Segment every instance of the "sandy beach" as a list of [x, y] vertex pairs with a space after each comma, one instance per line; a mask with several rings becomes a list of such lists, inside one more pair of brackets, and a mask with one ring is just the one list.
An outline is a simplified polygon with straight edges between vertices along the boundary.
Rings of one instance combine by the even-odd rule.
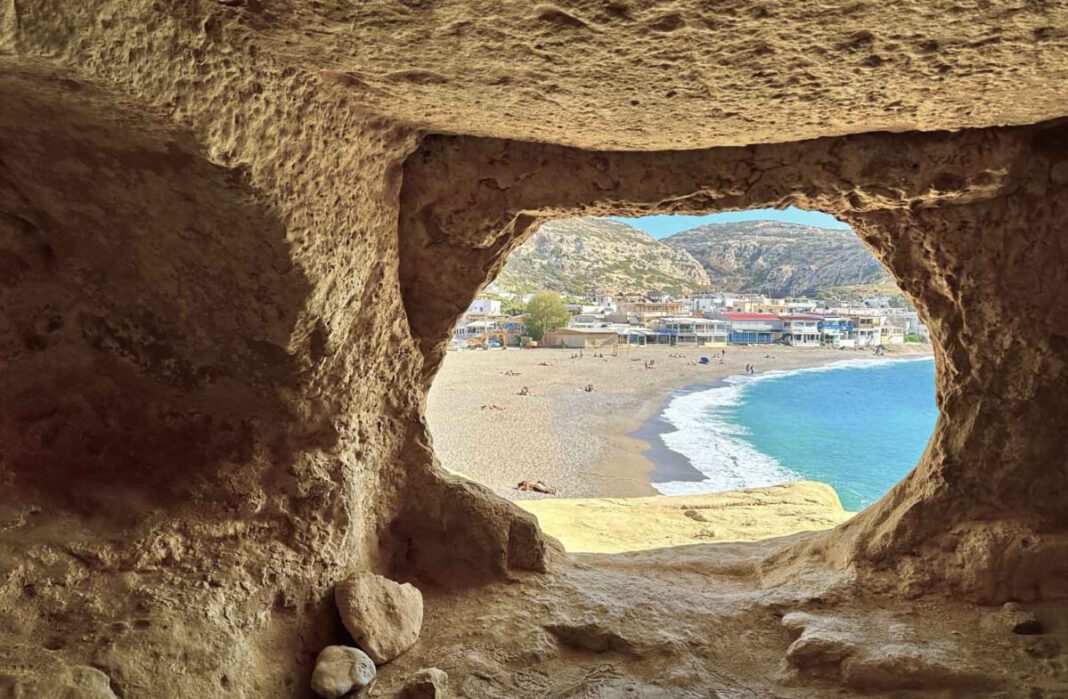
[[[781, 346], [747, 347], [729, 346], [723, 364], [717, 359], [720, 349], [664, 347], [620, 349], [617, 355], [562, 349], [465, 351], [449, 353], [429, 393], [427, 416], [436, 451], [443, 466], [486, 485], [505, 498], [516, 499], [553, 497], [513, 489], [522, 480], [541, 480], [558, 490], [557, 498], [636, 497], [657, 495], [649, 480], [655, 467], [689, 469], [685, 459], [662, 453], [655, 464], [645, 454], [651, 444], [633, 434], [669, 400], [672, 390], [716, 381], [744, 371], [745, 364], [754, 363], [758, 372], [816, 366], [835, 361], [871, 357], [872, 350], [799, 349]], [[889, 348], [892, 355], [931, 353], [928, 345], [906, 345]], [[713, 357], [709, 366], [697, 363], [701, 356]], [[643, 368], [647, 361], [654, 361], [654, 369]], [[588, 384], [595, 386], [593, 393], [582, 390]], [[525, 385], [530, 395], [518, 395]]]

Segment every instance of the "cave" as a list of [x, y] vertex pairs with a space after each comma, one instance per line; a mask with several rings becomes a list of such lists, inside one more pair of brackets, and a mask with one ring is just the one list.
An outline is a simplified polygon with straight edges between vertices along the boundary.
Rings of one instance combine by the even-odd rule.
[[[382, 668], [366, 696], [397, 696], [416, 670], [441, 667], [458, 697], [631, 693], [637, 696], [870, 694], [1056, 696], [1066, 682], [1068, 580], [1067, 335], [1062, 328], [1068, 277], [1068, 126], [1061, 87], [1068, 73], [1064, 8], [937, 3], [906, 9], [861, 4], [813, 10], [802, 3], [735, 2], [728, 14], [685, 2], [666, 8], [623, 2], [479, 8], [465, 3], [316, 3], [234, 0], [181, 4], [21, 0], [0, 6], [0, 649], [0, 689], [13, 696], [126, 697], [311, 696], [308, 679], [320, 648], [345, 640], [331, 590], [347, 574], [365, 569], [417, 584], [427, 601], [423, 633], [414, 649]], [[939, 422], [918, 468], [873, 507], [831, 531], [747, 544], [694, 546], [609, 557], [567, 557], [527, 513], [438, 467], [423, 419], [426, 394], [455, 321], [508, 254], [546, 220], [566, 216], [706, 212], [792, 205], [829, 212], [852, 225], [921, 313], [935, 345]], [[1016, 618], [1037, 616], [1022, 636]], [[740, 29], [760, 40], [732, 43]]]

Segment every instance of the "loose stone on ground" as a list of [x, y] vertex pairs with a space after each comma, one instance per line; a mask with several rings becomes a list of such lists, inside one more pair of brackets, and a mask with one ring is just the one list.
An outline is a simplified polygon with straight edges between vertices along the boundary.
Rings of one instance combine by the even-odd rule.
[[313, 691], [326, 699], [338, 699], [352, 691], [357, 690], [369, 684], [375, 678], [376, 668], [371, 659], [359, 649], [346, 646], [337, 645], [324, 648], [317, 659], [311, 682]]
[[417, 640], [421, 629], [423, 616], [423, 601], [421, 592], [410, 584], [400, 584], [379, 575], [368, 573], [357, 573], [339, 583], [335, 589], [335, 598], [343, 623], [359, 647], [379, 665], [389, 662], [408, 650]]

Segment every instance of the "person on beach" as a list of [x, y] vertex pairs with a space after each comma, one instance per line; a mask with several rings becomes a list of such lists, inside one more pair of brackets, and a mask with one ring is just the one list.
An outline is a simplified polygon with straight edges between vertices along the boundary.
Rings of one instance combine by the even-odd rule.
[[530, 391], [528, 387], [527, 386], [523, 386], [517, 394], [518, 395], [522, 396], [526, 396], [530, 395]]
[[584, 391], [589, 393], [594, 392], [594, 387], [592, 383], [589, 384], [588, 384], [584, 387]]
[[517, 484], [514, 489], [522, 491], [532, 491], [552, 495], [557, 494], [557, 489], [549, 486], [540, 480], [536, 481], [524, 480]]

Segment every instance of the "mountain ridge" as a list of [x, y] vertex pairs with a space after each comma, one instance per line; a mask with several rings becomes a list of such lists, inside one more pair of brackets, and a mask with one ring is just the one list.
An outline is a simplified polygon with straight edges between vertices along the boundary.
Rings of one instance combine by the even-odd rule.
[[882, 286], [893, 283], [891, 277], [861, 240], [850, 229], [832, 229], [778, 221], [746, 221], [729, 223], [710, 223], [677, 233], [661, 240], [664, 244], [688, 252], [703, 265], [713, 285], [726, 291], [762, 292], [772, 296], [813, 296], [827, 290], [843, 287]]
[[500, 289], [517, 294], [543, 289], [574, 295], [658, 291], [679, 295], [707, 288], [732, 292], [756, 292], [774, 296], [815, 296], [834, 289], [890, 288], [893, 280], [859, 238], [850, 229], [831, 229], [777, 221], [755, 221], [705, 224], [658, 240], [643, 231], [624, 222], [589, 217], [548, 221], [510, 256], [495, 283]]
[[551, 221], [544, 224], [524, 243], [511, 254], [495, 282], [499, 288], [515, 293], [546, 289], [570, 294], [642, 292], [653, 289], [679, 294], [707, 287], [711, 281], [701, 264], [685, 251], [667, 246], [643, 231], [627, 224], [606, 219], [586, 217]]

